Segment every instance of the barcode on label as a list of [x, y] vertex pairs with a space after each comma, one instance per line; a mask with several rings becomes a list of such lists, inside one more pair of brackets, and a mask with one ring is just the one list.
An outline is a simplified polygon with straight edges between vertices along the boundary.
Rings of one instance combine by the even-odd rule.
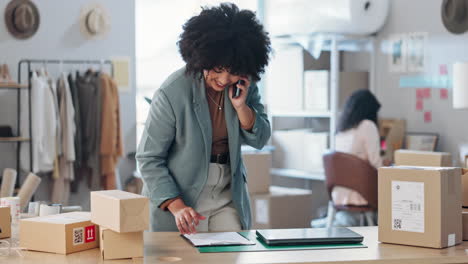
[[393, 224], [394, 229], [401, 229], [402, 227], [401, 228], [402, 220], [400, 219], [394, 219]]
[[73, 231], [73, 245], [77, 245], [85, 243], [84, 242], [84, 228], [82, 227], [78, 228], [74, 228]]
[[410, 210], [412, 211], [416, 211], [420, 212], [421, 210], [421, 204], [410, 204]]

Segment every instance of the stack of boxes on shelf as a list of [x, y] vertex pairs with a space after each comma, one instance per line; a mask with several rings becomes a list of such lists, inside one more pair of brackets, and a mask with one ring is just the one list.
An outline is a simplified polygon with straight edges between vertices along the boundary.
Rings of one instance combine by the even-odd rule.
[[390, 243], [437, 248], [443, 248], [453, 246], [468, 238], [463, 234], [468, 233], [468, 217], [462, 215], [462, 202], [468, 201], [468, 192], [462, 189], [468, 189], [468, 184], [462, 188], [462, 177], [468, 177], [468, 173], [462, 176], [462, 169], [452, 167], [451, 154], [440, 152], [427, 152], [403, 150], [395, 151], [395, 161], [397, 166], [379, 168], [378, 194], [379, 202], [379, 241]]
[[101, 254], [104, 259], [117, 259], [139, 257], [143, 257], [143, 231], [149, 228], [149, 201], [147, 197], [117, 190], [110, 190], [106, 191], [99, 191], [91, 192], [91, 221], [99, 225], [100, 229], [99, 231], [100, 247]]
[[253, 215], [252, 220], [252, 229], [273, 228], [289, 228], [310, 227], [310, 221], [312, 218], [312, 192], [309, 190], [290, 188], [275, 186], [271, 186], [271, 179], [270, 172], [272, 160], [271, 152], [261, 151], [255, 152], [242, 152], [243, 159], [247, 172], [247, 183], [250, 195], [252, 212]]
[[[143, 231], [149, 228], [149, 199], [143, 196], [117, 190], [91, 192], [91, 212], [74, 212], [29, 218], [20, 220], [20, 231], [19, 236], [20, 246], [30, 250], [64, 254], [72, 253], [99, 247], [103, 259], [119, 259], [143, 257]], [[9, 216], [9, 211], [0, 207], [0, 228], [10, 226], [5, 223], [4, 215]]]

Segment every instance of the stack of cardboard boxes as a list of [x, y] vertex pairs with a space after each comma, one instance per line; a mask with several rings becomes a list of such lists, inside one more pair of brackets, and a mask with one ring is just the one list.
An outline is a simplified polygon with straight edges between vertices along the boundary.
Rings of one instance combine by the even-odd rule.
[[243, 152], [243, 159], [247, 172], [247, 183], [251, 200], [252, 216], [252, 229], [273, 228], [289, 228], [310, 227], [310, 221], [312, 218], [312, 192], [309, 190], [271, 186], [270, 168], [271, 170], [272, 157], [270, 152]]
[[103, 259], [118, 259], [138, 257], [143, 257], [143, 231], [149, 228], [149, 201], [147, 197], [117, 190], [109, 190], [107, 191], [99, 191], [91, 192], [91, 221], [99, 226], [100, 251]]
[[395, 155], [395, 167], [385, 167], [379, 168], [378, 194], [379, 204], [379, 241], [391, 243], [438, 248], [448, 247], [461, 243], [462, 239], [462, 216], [461, 211], [462, 199], [468, 192], [463, 193], [460, 185], [462, 172], [460, 168], [452, 167], [451, 153], [407, 150], [396, 150]]
[[[91, 192], [91, 212], [75, 212], [29, 218], [20, 220], [20, 231], [19, 236], [20, 246], [31, 250], [63, 254], [67, 254], [100, 247], [101, 254], [104, 259], [119, 259], [139, 257], [143, 257], [143, 231], [149, 228], [149, 199], [143, 196], [116, 190], [102, 191]], [[2, 232], [8, 232], [9, 225], [4, 225], [4, 208], [0, 208], [0, 228]]]
[[11, 221], [10, 208], [5, 206], [0, 206], [0, 239], [7, 238], [11, 236]]

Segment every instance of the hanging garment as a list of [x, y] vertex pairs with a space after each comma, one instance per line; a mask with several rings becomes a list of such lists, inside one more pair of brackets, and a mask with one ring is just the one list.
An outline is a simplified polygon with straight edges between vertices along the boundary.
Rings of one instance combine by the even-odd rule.
[[59, 169], [59, 156], [62, 155], [62, 149], [60, 137], [61, 133], [60, 111], [59, 108], [59, 100], [58, 96], [56, 83], [51, 79], [53, 78], [49, 78], [45, 70], [41, 68], [41, 74], [47, 81], [49, 85], [50, 90], [53, 95], [53, 102], [55, 111], [56, 119], [57, 117], [55, 144], [55, 149], [56, 149], [54, 158], [52, 175], [53, 179], [58, 179], [60, 174]]
[[74, 180], [75, 143], [75, 111], [73, 107], [73, 101], [68, 81], [65, 74], [62, 74], [57, 83], [57, 93], [61, 130], [59, 136], [59, 140], [61, 148], [60, 151], [61, 154], [58, 158], [59, 173], [58, 178], [54, 179], [54, 184], [51, 199], [53, 203], [59, 203], [65, 205], [69, 204], [68, 203], [70, 192], [70, 182]]
[[101, 90], [101, 103], [102, 107], [101, 116], [101, 131], [100, 154], [100, 164], [102, 180], [103, 189], [116, 189], [116, 177], [115, 173], [119, 158], [123, 155], [121, 131], [120, 118], [119, 96], [117, 86], [110, 76], [106, 74], [100, 74]]
[[76, 82], [78, 93], [80, 107], [82, 143], [82, 167], [91, 169], [80, 170], [81, 172], [90, 171], [90, 175], [81, 175], [86, 177], [88, 180], [88, 185], [91, 190], [100, 190], [100, 174], [99, 161], [100, 140], [101, 134], [100, 130], [101, 126], [101, 92], [99, 78], [98, 74], [88, 71], [83, 77], [77, 72]]
[[[32, 172], [36, 173], [43, 172], [49, 172], [53, 170], [54, 166], [54, 162], [56, 155], [56, 140], [58, 121], [55, 106], [55, 96], [49, 85], [46, 76], [39, 75], [35, 72], [31, 72], [31, 127], [32, 135], [29, 134], [29, 120], [27, 108], [22, 110], [22, 128], [21, 135], [32, 138]], [[21, 166], [24, 171], [30, 171], [30, 163], [29, 146], [26, 144], [21, 144]], [[26, 93], [22, 98], [23, 102], [28, 102]]]
[[70, 188], [73, 193], [77, 192], [79, 184], [81, 180], [81, 176], [80, 169], [82, 162], [82, 145], [81, 124], [80, 106], [79, 99], [78, 89], [76, 84], [76, 80], [74, 79], [72, 74], [69, 74], [67, 78], [68, 83], [70, 88], [72, 99], [75, 112], [75, 118], [74, 118], [76, 130], [75, 133], [75, 150], [74, 175], [75, 177], [71, 184]]

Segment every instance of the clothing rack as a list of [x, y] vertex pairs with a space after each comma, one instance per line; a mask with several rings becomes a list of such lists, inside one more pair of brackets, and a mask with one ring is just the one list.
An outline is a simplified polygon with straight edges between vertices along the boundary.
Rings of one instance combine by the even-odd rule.
[[[23, 65], [25, 65], [27, 70], [28, 107], [29, 117], [28, 123], [29, 127], [29, 139], [27, 140], [30, 144], [29, 145], [30, 172], [33, 170], [33, 151], [32, 153], [33, 140], [31, 112], [31, 80], [30, 76], [31, 70], [31, 66], [34, 64], [42, 64], [46, 66], [49, 64], [56, 64], [60, 65], [64, 64], [71, 65], [92, 65], [90, 64], [98, 65], [106, 65], [110, 67], [110, 75], [114, 78], [114, 66], [111, 60], [71, 60], [49, 59], [23, 59], [18, 62], [18, 83], [21, 84], [23, 83], [22, 77], [22, 73]], [[18, 115], [17, 122], [18, 134], [19, 136], [21, 125], [21, 99], [20, 92], [18, 89], [17, 102], [17, 111]], [[19, 174], [20, 168], [20, 143], [23, 143], [18, 141], [17, 150], [17, 170]], [[19, 185], [19, 177], [18, 176], [16, 181], [17, 188]]]

